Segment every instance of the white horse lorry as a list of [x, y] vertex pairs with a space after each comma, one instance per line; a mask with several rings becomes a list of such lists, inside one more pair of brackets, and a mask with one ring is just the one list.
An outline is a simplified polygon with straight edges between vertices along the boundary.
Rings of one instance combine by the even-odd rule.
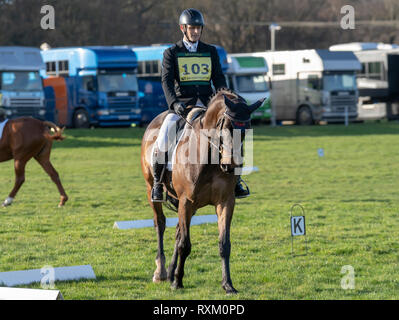
[[360, 61], [363, 69], [357, 74], [357, 84], [359, 92], [359, 99], [358, 108], [359, 120], [373, 120], [385, 118], [389, 120], [395, 120], [399, 119], [399, 46], [395, 45], [379, 43], [367, 43], [357, 42], [334, 45], [329, 48], [333, 51], [352, 51]]
[[361, 69], [360, 62], [352, 52], [334, 52], [327, 50], [312, 50], [280, 51], [255, 52], [251, 55], [265, 58], [270, 69], [269, 74], [271, 82], [271, 100], [277, 121], [294, 121], [298, 124], [307, 125], [322, 121], [335, 122], [354, 121], [357, 117], [357, 108], [358, 92], [356, 82], [356, 72]]
[[8, 119], [24, 116], [30, 116], [41, 119], [45, 119], [46, 110], [42, 79], [40, 74], [42, 70], [46, 69], [40, 53], [40, 49], [29, 47], [0, 47], [0, 107], [4, 109]]
[[228, 67], [226, 74], [229, 88], [233, 90], [245, 99], [249, 105], [262, 98], [266, 98], [261, 107], [256, 110], [251, 116], [252, 120], [259, 121], [270, 121], [271, 115], [271, 106], [269, 84], [267, 73], [268, 71], [268, 67], [265, 59], [261, 57], [254, 57], [246, 54], [227, 54]]

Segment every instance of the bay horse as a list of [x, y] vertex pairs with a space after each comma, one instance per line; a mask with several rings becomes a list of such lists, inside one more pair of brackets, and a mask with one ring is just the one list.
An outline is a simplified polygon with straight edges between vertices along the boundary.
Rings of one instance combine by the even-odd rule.
[[[8, 120], [4, 127], [3, 133], [0, 142], [0, 162], [2, 162], [14, 159], [15, 179], [15, 183], [13, 188], [9, 195], [1, 205], [4, 207], [11, 205], [18, 191], [25, 180], [25, 167], [28, 161], [33, 158], [38, 162], [56, 185], [60, 193], [61, 199], [59, 203], [59, 207], [63, 206], [68, 199], [57, 172], [52, 165], [50, 161], [50, 155], [53, 141], [56, 140], [62, 141], [65, 137], [62, 136], [63, 130], [53, 123], [46, 121], [42, 121], [29, 117], [15, 118], [17, 119]], [[49, 128], [53, 130], [54, 134], [51, 134]]]
[[[229, 294], [238, 293], [232, 283], [229, 264], [231, 247], [230, 236], [230, 229], [235, 203], [235, 186], [238, 178], [233, 169], [239, 165], [234, 163], [232, 155], [227, 146], [231, 147], [227, 141], [220, 141], [224, 147], [219, 148], [211, 141], [215, 141], [210, 132], [219, 133], [223, 130], [233, 131], [233, 120], [238, 120], [239, 125], [246, 124], [245, 129], [250, 129], [250, 114], [260, 106], [264, 99], [258, 101], [249, 107], [244, 99], [229, 90], [225, 89], [219, 91], [212, 97], [204, 114], [192, 121], [190, 125], [192, 130], [185, 130], [180, 139], [176, 149], [172, 172], [168, 171], [164, 176], [164, 186], [178, 204], [178, 223], [176, 227], [175, 246], [170, 265], [166, 272], [163, 239], [166, 221], [161, 202], [151, 202], [151, 191], [153, 184], [153, 176], [151, 164], [152, 149], [161, 125], [167, 114], [167, 111], [157, 116], [148, 126], [143, 136], [141, 154], [141, 165], [146, 184], [148, 201], [154, 213], [154, 224], [157, 234], [158, 249], [155, 262], [157, 267], [153, 276], [153, 282], [160, 282], [168, 279], [175, 290], [183, 287], [184, 264], [191, 250], [190, 233], [190, 223], [192, 217], [198, 209], [207, 205], [214, 205], [218, 219], [219, 241], [219, 251], [222, 262], [222, 288]], [[216, 153], [218, 157], [217, 162], [200, 161], [201, 148], [212, 152], [212, 148], [217, 148]], [[193, 151], [194, 148], [197, 153], [197, 161], [187, 161], [187, 152]], [[198, 137], [202, 134], [206, 135], [205, 144]], [[185, 150], [188, 142], [192, 144], [191, 150]], [[240, 148], [242, 148], [243, 135], [242, 134]], [[204, 153], [209, 157], [210, 153]]]

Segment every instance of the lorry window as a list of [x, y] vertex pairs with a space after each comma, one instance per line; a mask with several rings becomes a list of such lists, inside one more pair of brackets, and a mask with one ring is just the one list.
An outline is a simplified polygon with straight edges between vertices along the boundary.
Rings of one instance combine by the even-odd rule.
[[285, 73], [285, 64], [274, 64], [273, 63], [272, 68], [273, 75], [284, 75]]
[[95, 81], [94, 76], [83, 76], [82, 79], [82, 86], [84, 90], [89, 91], [95, 91]]
[[338, 74], [328, 74], [324, 75], [323, 80], [323, 86], [324, 90], [332, 91], [337, 90], [356, 90], [356, 78], [355, 74], [336, 73]]
[[57, 74], [56, 71], [56, 62], [52, 61], [54, 62], [46, 62], [46, 71], [47, 75], [51, 75], [55, 76]]
[[67, 60], [63, 60], [65, 61], [59, 61], [58, 63], [58, 67], [59, 75], [63, 76], [67, 76], [69, 73], [69, 64]]
[[138, 76], [160, 76], [161, 74], [160, 61], [158, 60], [151, 60], [149, 61], [141, 61], [139, 62], [138, 71]]
[[369, 62], [368, 65], [368, 78], [373, 79], [382, 80], [383, 76], [382, 71], [382, 63], [380, 62]]
[[136, 75], [132, 73], [111, 73], [109, 74], [102, 74], [98, 76], [98, 81], [99, 91], [104, 92], [127, 91], [132, 91], [137, 92], [138, 88], [137, 79]]
[[9, 91], [42, 91], [42, 84], [41, 79], [37, 71], [30, 71], [32, 72], [24, 71], [17, 71], [13, 72], [5, 72], [1, 73], [1, 83], [0, 87], [4, 90]]
[[367, 78], [371, 79], [384, 80], [384, 67], [382, 63], [383, 62], [378, 61], [376, 62], [370, 62], [362, 63], [362, 69], [359, 75], [360, 78]]
[[263, 92], [268, 91], [268, 86], [265, 75], [261, 74], [257, 74], [259, 75], [250, 75], [236, 76], [237, 88], [238, 92]]
[[318, 76], [316, 75], [308, 75], [307, 83], [307, 87], [310, 89], [316, 90], [320, 90], [321, 88], [321, 82]]

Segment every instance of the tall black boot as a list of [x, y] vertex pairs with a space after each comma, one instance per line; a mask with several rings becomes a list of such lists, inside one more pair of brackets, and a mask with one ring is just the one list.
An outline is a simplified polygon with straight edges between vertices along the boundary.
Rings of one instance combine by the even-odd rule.
[[[244, 198], [249, 196], [250, 194], [249, 188], [248, 187], [243, 180], [242, 180], [240, 176], [237, 181], [237, 183], [235, 187], [235, 198]], [[246, 188], [243, 187], [241, 183], [244, 183]]]
[[165, 153], [160, 152], [157, 148], [154, 151], [153, 158], [153, 162], [152, 166], [153, 170], [154, 182], [151, 194], [151, 201], [154, 202], [163, 202], [163, 185], [162, 180], [166, 164], [165, 163]]

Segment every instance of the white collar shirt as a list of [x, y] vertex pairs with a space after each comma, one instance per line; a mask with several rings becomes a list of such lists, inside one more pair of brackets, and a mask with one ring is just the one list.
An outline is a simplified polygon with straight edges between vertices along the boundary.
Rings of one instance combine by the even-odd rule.
[[198, 45], [198, 41], [194, 43], [189, 42], [184, 39], [183, 40], [184, 45], [189, 52], [196, 52], [197, 50]]

